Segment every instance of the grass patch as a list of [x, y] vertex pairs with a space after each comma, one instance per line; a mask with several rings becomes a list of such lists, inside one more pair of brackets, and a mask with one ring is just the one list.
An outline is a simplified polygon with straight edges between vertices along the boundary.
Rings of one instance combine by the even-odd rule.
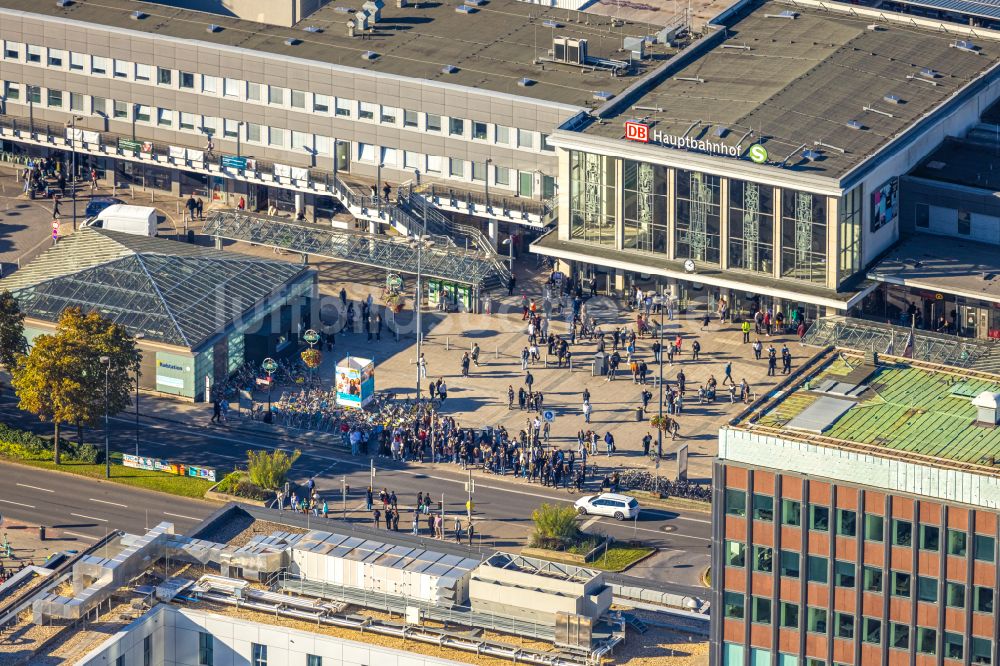
[[[122, 466], [122, 453], [112, 452], [111, 457], [111, 482], [191, 498], [203, 499], [206, 491], [211, 487], [212, 483], [203, 479], [192, 477], [183, 477], [156, 471], [136, 469]], [[11, 459], [15, 462], [42, 469], [63, 471], [91, 478], [105, 480], [105, 467], [103, 463], [94, 464], [72, 461], [57, 465], [50, 460]]]
[[654, 549], [650, 547], [640, 546], [633, 546], [621, 543], [613, 543], [601, 557], [582, 566], [596, 569], [615, 572], [623, 570], [650, 554]]

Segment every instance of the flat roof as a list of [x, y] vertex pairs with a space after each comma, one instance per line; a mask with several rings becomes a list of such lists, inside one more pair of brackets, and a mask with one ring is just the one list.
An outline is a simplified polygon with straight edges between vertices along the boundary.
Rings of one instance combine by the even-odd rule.
[[991, 20], [1000, 20], [1000, 3], [995, 0], [892, 0], [890, 5], [899, 5], [905, 7], [913, 7], [934, 10], [940, 12], [980, 18]]
[[891, 254], [876, 264], [868, 273], [869, 279], [992, 302], [1000, 304], [1000, 246], [926, 234], [916, 234], [911, 236], [906, 236], [891, 250]]
[[[609, 71], [547, 62], [535, 64], [537, 58], [549, 58], [553, 37], [587, 38], [589, 54], [596, 58], [627, 60], [629, 55], [622, 50], [624, 36], [655, 36], [663, 27], [512, 0], [484, 0], [468, 14], [456, 11], [461, 2], [419, 2], [402, 9], [386, 3], [381, 19], [369, 37], [348, 37], [346, 25], [353, 11], [361, 9], [362, 0], [333, 0], [292, 27], [273, 26], [235, 18], [145, 2], [140, 4], [129, 0], [76, 0], [66, 7], [29, 0], [0, 0], [0, 7], [107, 27], [114, 30], [130, 30], [222, 47], [237, 48], [368, 71], [504, 93], [581, 107], [603, 104], [593, 97], [598, 90], [618, 94], [668, 57], [669, 50], [664, 44], [650, 47], [655, 57], [639, 64], [632, 76], [613, 76]], [[129, 17], [137, 9], [149, 15], [140, 21]], [[361, 55], [371, 50], [379, 55], [368, 61]], [[530, 86], [517, 85], [523, 77], [535, 81]], [[212, 23], [220, 28], [214, 33], [206, 30]], [[443, 73], [447, 65], [457, 68], [453, 73]], [[306, 32], [307, 27], [319, 28], [320, 32]], [[297, 41], [292, 46], [285, 42], [290, 37]]]
[[[866, 360], [860, 353], [830, 352], [816, 371], [805, 375], [793, 385], [779, 392], [761, 407], [743, 415], [733, 426], [749, 429], [764, 428], [767, 433], [826, 446], [859, 445], [875, 456], [882, 452], [897, 458], [945, 465], [977, 466], [996, 474], [991, 460], [1000, 458], [1000, 428], [976, 425], [977, 410], [971, 400], [982, 391], [1000, 391], [1000, 376], [959, 369], [951, 369], [898, 357], [882, 356], [879, 367], [865, 366]], [[820, 433], [796, 427], [795, 419], [822, 398], [844, 400], [853, 404], [841, 414], [828, 412], [831, 421], [819, 427]], [[843, 391], [851, 385], [868, 386], [854, 395]]]
[[[623, 121], [642, 120], [655, 132], [741, 147], [744, 153], [757, 142], [768, 149], [768, 163], [788, 170], [840, 178], [997, 62], [1000, 45], [995, 39], [975, 38], [974, 52], [955, 48], [956, 36], [905, 22], [909, 17], [884, 14], [881, 19], [849, 13], [849, 8], [834, 6], [827, 9], [773, 0], [761, 3], [720, 30], [726, 31], [701, 53], [675, 59], [678, 66], [666, 68], [659, 83], [629, 103], [608, 108], [609, 116], [586, 127], [587, 134], [610, 138], [624, 138]], [[802, 152], [817, 151], [810, 161]]]
[[949, 137], [919, 164], [909, 175], [935, 181], [996, 192], [1000, 191], [1000, 154], [996, 145], [991, 146], [971, 141]]

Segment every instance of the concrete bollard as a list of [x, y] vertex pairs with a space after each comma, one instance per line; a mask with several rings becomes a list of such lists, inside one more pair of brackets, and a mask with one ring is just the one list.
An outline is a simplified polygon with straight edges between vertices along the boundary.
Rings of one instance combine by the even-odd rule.
[[499, 359], [499, 350], [498, 346], [499, 345], [495, 346], [495, 359]]

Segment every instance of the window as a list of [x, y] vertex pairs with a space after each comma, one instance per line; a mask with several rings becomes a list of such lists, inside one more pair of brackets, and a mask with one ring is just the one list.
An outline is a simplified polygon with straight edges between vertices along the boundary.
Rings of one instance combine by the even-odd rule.
[[548, 152], [555, 152], [555, 146], [549, 143], [549, 135], [542, 133], [541, 136], [541, 150]]
[[510, 141], [510, 128], [505, 126], [497, 125], [495, 127], [496, 144], [509, 145]]
[[920, 550], [938, 551], [940, 547], [940, 528], [928, 525], [920, 525]]
[[180, 112], [179, 127], [183, 130], [193, 130], [198, 122], [198, 117], [194, 114], [186, 112]]
[[63, 104], [63, 95], [62, 91], [53, 89], [48, 89], [47, 94], [47, 106], [51, 108], [62, 108]]
[[125, 666], [125, 655], [120, 655], [116, 658], [115, 665], [118, 666]]
[[884, 540], [884, 520], [882, 516], [867, 514], [865, 516], [865, 539], [870, 541], [881, 542]]
[[404, 168], [411, 169], [421, 169], [421, 154], [410, 151], [404, 151]]
[[151, 116], [151, 110], [149, 106], [143, 105], [135, 105], [134, 108], [135, 117], [136, 121], [143, 122], [150, 122]]
[[947, 659], [954, 659], [959, 660], [963, 659], [964, 653], [963, 647], [964, 643], [963, 636], [959, 634], [949, 632], [945, 632], [943, 644], [944, 650], [944, 657]]
[[252, 643], [252, 653], [251, 666], [267, 666], [267, 646], [259, 644]]
[[135, 79], [138, 81], [150, 81], [152, 77], [152, 67], [149, 65], [136, 63], [135, 68]]
[[129, 63], [118, 59], [113, 59], [113, 74], [114, 78], [128, 78]]
[[486, 140], [488, 135], [488, 127], [487, 123], [478, 121], [472, 121], [472, 138], [478, 140]]
[[753, 518], [757, 520], [768, 521], [773, 521], [773, 512], [774, 500], [772, 496], [757, 494], [752, 494], [753, 510]]
[[182, 89], [189, 89], [193, 90], [195, 87], [195, 75], [192, 73], [180, 71], [179, 74], [179, 87]]
[[791, 578], [800, 578], [800, 557], [798, 552], [782, 550], [780, 553], [780, 575]]
[[891, 572], [892, 580], [892, 592], [892, 596], [911, 597], [911, 591], [912, 575], [909, 573], [894, 571]]
[[862, 641], [866, 643], [877, 644], [881, 644], [881, 621], [877, 619], [865, 617], [863, 621]]
[[262, 126], [254, 123], [246, 123], [246, 140], [253, 142], [260, 143], [262, 135]]
[[782, 500], [782, 524], [792, 526], [801, 526], [801, 505], [799, 501], [787, 500]]
[[826, 282], [827, 262], [827, 200], [825, 196], [786, 189], [782, 190], [781, 225], [782, 244], [781, 273], [783, 277], [808, 281], [822, 284]]
[[368, 102], [359, 102], [359, 118], [365, 120], [373, 120], [375, 116], [376, 105]]
[[[41, 104], [41, 87], [30, 85], [26, 86], [27, 101], [33, 104]], [[124, 101], [122, 104], [125, 105]]]
[[103, 57], [95, 56], [91, 56], [91, 73], [95, 75], [106, 75], [108, 67], [108, 59]]
[[829, 531], [829, 508], [827, 507], [815, 505], [810, 505], [810, 529], [818, 531]]
[[91, 113], [95, 115], [106, 117], [107, 113], [107, 101], [105, 98], [97, 97], [91, 97]]
[[890, 623], [890, 647], [897, 649], [909, 650], [909, 638], [910, 634], [908, 625], [897, 623]]
[[317, 155], [326, 156], [331, 155], [332, 139], [333, 138], [320, 135], [314, 135], [315, 145], [315, 151]]
[[322, 666], [322, 657], [317, 655], [307, 654], [307, 666]]
[[168, 86], [172, 85], [172, 70], [167, 68], [157, 67], [157, 84], [162, 85]]
[[21, 44], [9, 41], [4, 41], [3, 57], [6, 59], [16, 60], [20, 58]]
[[914, 207], [914, 223], [917, 228], [929, 228], [929, 205], [925, 203], [917, 203]]
[[532, 149], [535, 147], [534, 142], [534, 133], [530, 131], [521, 129], [517, 129], [517, 148], [523, 148]]
[[203, 632], [199, 632], [199, 666], [213, 666], [214, 662], [214, 637], [209, 633]]
[[995, 544], [995, 538], [977, 534], [974, 537], [974, 558], [981, 561], [990, 562], [994, 562]]
[[152, 635], [146, 635], [143, 640], [143, 666], [151, 666], [152, 662]]
[[69, 93], [69, 111], [78, 111], [83, 114], [83, 95], [79, 93]]
[[86, 58], [85, 54], [70, 52], [69, 55], [69, 69], [72, 71], [83, 71], [85, 68], [85, 62]]
[[503, 167], [494, 165], [494, 176], [496, 184], [500, 186], [510, 186], [510, 169], [507, 167]]
[[917, 653], [932, 655], [936, 654], [936, 630], [923, 627], [917, 627]]
[[959, 209], [957, 211], [957, 234], [962, 235], [971, 235], [971, 213], [969, 210]]
[[38, 46], [28, 44], [26, 48], [27, 62], [32, 63], [36, 63], [40, 64], [42, 59], [42, 48]]
[[213, 95], [219, 92], [222, 88], [222, 79], [217, 76], [209, 76], [206, 74], [201, 74], [201, 91], [205, 93], [209, 93]]
[[285, 97], [283, 88], [275, 86], [268, 86], [268, 103], [275, 105], [283, 105]]
[[305, 92], [292, 89], [290, 92], [290, 103], [293, 108], [304, 109], [306, 104]]
[[311, 134], [293, 130], [291, 133], [291, 139], [292, 143], [291, 148], [294, 150], [302, 150], [309, 151], [313, 150], [313, 138]]
[[116, 100], [115, 99], [113, 109], [113, 117], [116, 119], [124, 119], [128, 117], [128, 106], [127, 102]]
[[912, 523], [908, 521], [893, 519], [893, 545], [905, 547], [912, 547]]
[[228, 119], [224, 119], [223, 124], [223, 135], [227, 138], [235, 138], [239, 136], [239, 125], [238, 121]]
[[834, 582], [837, 587], [851, 588], [855, 587], [855, 565], [849, 562], [834, 561]]
[[981, 665], [990, 666], [992, 663], [992, 652], [991, 641], [984, 638], [972, 637], [970, 643], [971, 663], [975, 665]]
[[457, 158], [449, 158], [449, 174], [450, 176], [459, 178], [464, 177], [464, 161]]
[[441, 173], [442, 167], [442, 158], [439, 156], [431, 155], [427, 155], [427, 164], [426, 168], [428, 173]]
[[398, 113], [398, 109], [392, 107], [382, 106], [380, 109], [380, 122], [384, 124], [396, 124]]
[[243, 81], [231, 78], [222, 78], [222, 93], [224, 97], [238, 99], [241, 97], [241, 92], [243, 88]]
[[962, 557], [966, 556], [967, 550], [967, 533], [949, 529], [947, 532], [947, 554]]
[[854, 626], [855, 624], [853, 615], [839, 612], [835, 614], [836, 627], [835, 625], [835, 633], [836, 637], [846, 639], [853, 639], [854, 635]]
[[863, 584], [862, 582], [863, 591], [881, 593], [883, 585], [883, 574], [882, 570], [874, 567], [864, 566], [862, 571], [863, 575]]
[[49, 67], [55, 67], [62, 68], [66, 57], [66, 52], [62, 50], [53, 49], [49, 48], [48, 51], [47, 63]]
[[427, 113], [427, 132], [441, 132], [441, 116], [431, 113]]
[[724, 592], [723, 599], [724, 617], [735, 619], [744, 619], [745, 606], [744, 595], [740, 593], [732, 592]]
[[162, 108], [157, 108], [157, 125], [159, 126], [170, 127], [172, 124], [172, 111]]
[[752, 622], [766, 624], [770, 624], [771, 620], [771, 600], [760, 597], [752, 597]]
[[945, 587], [946, 606], [956, 608], [965, 608], [965, 585], [958, 583], [950, 582], [946, 582]]
[[917, 593], [918, 601], [933, 603], [937, 603], [938, 597], [938, 581], [929, 577], [918, 576], [917, 587]]
[[725, 499], [726, 513], [730, 515], [734, 515], [742, 517], [746, 515], [746, 493], [740, 490], [726, 489], [725, 494]]
[[824, 584], [828, 583], [828, 577], [827, 558], [817, 556], [807, 555], [807, 578], [808, 582], [814, 582]]
[[994, 596], [992, 588], [975, 586], [973, 593], [973, 607], [976, 612], [985, 613], [993, 613]]
[[269, 127], [269, 146], [284, 147], [285, 145], [285, 131], [283, 128]]
[[753, 563], [753, 570], [762, 573], [773, 573], [773, 549], [765, 546], [753, 546], [753, 552], [754, 556]]
[[464, 120], [459, 118], [449, 118], [449, 124], [448, 122], [449, 131], [449, 135], [454, 136], [460, 136], [464, 135]]
[[781, 602], [780, 607], [780, 627], [787, 628], [797, 629], [799, 626], [799, 605], [786, 602]]
[[5, 81], [3, 90], [4, 98], [11, 101], [15, 101], [20, 99], [20, 89], [18, 84], [10, 81]]
[[418, 127], [419, 123], [419, 115], [416, 111], [408, 110], [403, 110], [403, 126], [409, 128], [414, 128]]
[[220, 122], [217, 117], [204, 116], [202, 119], [201, 132], [211, 137], [217, 134]]
[[319, 94], [313, 94], [313, 111], [317, 113], [322, 113], [324, 114], [329, 113], [330, 103], [330, 96]]
[[471, 177], [473, 181], [480, 182], [484, 182], [487, 177], [487, 166], [485, 162], [477, 161], [471, 161], [472, 172]]
[[253, 82], [247, 82], [246, 86], [247, 96], [247, 100], [250, 101], [260, 102], [262, 100], [261, 93], [261, 84]]
[[837, 534], [843, 536], [852, 537], [856, 536], [856, 512], [851, 510], [841, 509], [837, 509]]
[[358, 143], [358, 160], [365, 162], [375, 162], [375, 148], [372, 144]]
[[335, 101], [335, 115], [339, 117], [351, 117], [352, 114], [351, 107], [352, 102], [349, 100], [338, 98]]
[[810, 606], [807, 610], [807, 631], [817, 633], [826, 633], [827, 629], [827, 610]]

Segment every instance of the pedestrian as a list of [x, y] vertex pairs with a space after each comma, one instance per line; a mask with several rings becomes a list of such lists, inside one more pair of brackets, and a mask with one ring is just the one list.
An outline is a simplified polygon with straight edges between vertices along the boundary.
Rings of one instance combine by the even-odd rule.
[[468, 543], [470, 547], [473, 545], [473, 541], [475, 532], [475, 529], [472, 517], [470, 516], [467, 521], [467, 525]]
[[60, 198], [57, 194], [53, 199], [52, 218], [57, 221], [60, 217]]
[[509, 385], [507, 391], [508, 405], [508, 409], [511, 410], [513, 409], [513, 404], [515, 396], [515, 393], [511, 385]]
[[533, 386], [534, 378], [530, 371], [527, 371], [525, 377], [524, 382], [527, 388], [530, 395]]
[[373, 488], [369, 485], [366, 490], [366, 510], [371, 512], [373, 505]]
[[379, 509], [375, 508], [373, 512], [373, 519], [374, 526], [377, 530], [380, 526], [381, 513]]
[[471, 362], [471, 358], [469, 352], [464, 352], [460, 362], [461, 368], [461, 373], [463, 377], [468, 377]]
[[329, 519], [329, 508], [328, 503], [326, 499], [324, 499], [322, 505], [322, 514], [325, 519]]
[[609, 458], [613, 455], [615, 448], [614, 438], [610, 431], [607, 431], [604, 440], [606, 445], [607, 455]]
[[[425, 380], [427, 376], [427, 365], [424, 353], [421, 353], [418, 362], [418, 366], [419, 376]], [[433, 398], [433, 395], [430, 397]]]
[[197, 202], [192, 194], [191, 194], [185, 204], [185, 209], [186, 213], [182, 221], [189, 221], [193, 222], [195, 213], [197, 206]]
[[769, 347], [768, 365], [768, 369], [767, 376], [774, 376], [775, 374], [777, 361], [776, 357], [776, 353], [773, 347]]
[[213, 415], [211, 419], [210, 418], [210, 423], [215, 423], [220, 421], [221, 417], [221, 402], [219, 398], [215, 398], [213, 401]]
[[761, 360], [762, 348], [762, 344], [758, 337], [753, 343], [752, 347], [754, 354], [756, 360]]
[[751, 326], [749, 320], [744, 320], [742, 324], [741, 328], [743, 335], [743, 344], [749, 343], [750, 333]]
[[454, 531], [455, 535], [456, 543], [461, 543], [462, 533], [462, 527], [460, 518], [456, 515], [454, 519]]
[[237, 208], [238, 210], [242, 211], [246, 209], [246, 201], [245, 197], [241, 196], [238, 201]]
[[387, 204], [390, 201], [391, 187], [388, 182], [384, 184], [382, 189], [384, 200]]
[[471, 359], [473, 364], [477, 367], [479, 367], [479, 362], [480, 348], [478, 343], [474, 343], [471, 354]]
[[682, 394], [685, 392], [686, 376], [682, 369], [680, 370], [677, 375], [678, 386], [680, 394]]
[[582, 409], [586, 424], [591, 422], [592, 407], [589, 401], [585, 400], [583, 403]]
[[645, 412], [648, 408], [649, 403], [652, 397], [652, 393], [648, 389], [644, 389], [641, 394], [642, 406]]
[[412, 525], [412, 535], [419, 535], [419, 514], [417, 510], [414, 510], [413, 514]]
[[804, 339], [806, 332], [806, 326], [804, 322], [800, 322], [797, 328], [796, 333], [800, 341], [800, 343], [804, 343]]
[[650, 453], [652, 438], [651, 434], [647, 432], [643, 439], [642, 438], [643, 454], [644, 456], [648, 457]]
[[735, 385], [735, 381], [733, 379], [731, 375], [732, 369], [732, 362], [727, 362], [724, 369], [724, 378], [722, 382], [723, 387], [728, 383]]
[[695, 340], [692, 344], [692, 356], [693, 360], [697, 361], [701, 350], [701, 346], [699, 341]]

